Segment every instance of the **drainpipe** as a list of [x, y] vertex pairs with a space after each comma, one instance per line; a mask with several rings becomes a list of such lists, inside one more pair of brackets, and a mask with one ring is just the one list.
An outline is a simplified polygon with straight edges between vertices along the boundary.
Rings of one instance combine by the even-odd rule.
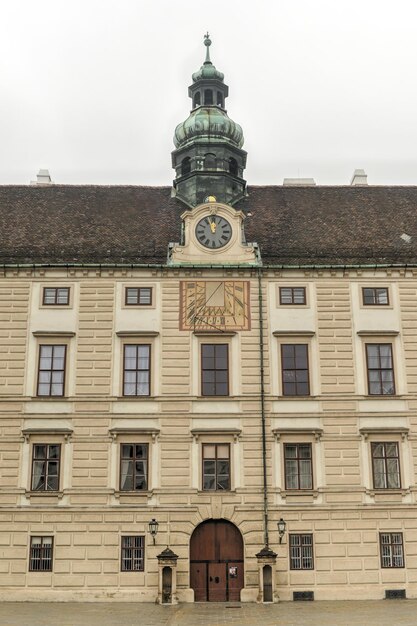
[[265, 408], [264, 368], [264, 342], [263, 315], [262, 280], [262, 270], [259, 266], [258, 271], [258, 288], [259, 310], [259, 342], [260, 364], [260, 396], [261, 414], [262, 436], [262, 450], [263, 472], [263, 515], [264, 537], [264, 543], [266, 548], [269, 548], [268, 515], [267, 473], [266, 456], [266, 431]]

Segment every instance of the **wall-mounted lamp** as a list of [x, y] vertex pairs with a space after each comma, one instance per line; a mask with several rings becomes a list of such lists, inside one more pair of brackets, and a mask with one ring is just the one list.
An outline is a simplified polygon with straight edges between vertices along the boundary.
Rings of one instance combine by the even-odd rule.
[[159, 524], [156, 519], [152, 518], [148, 525], [150, 535], [152, 536], [153, 540], [153, 545], [155, 545], [155, 538], [157, 534], [158, 530]]
[[277, 522], [279, 537], [279, 544], [283, 543], [282, 542], [282, 540], [286, 530], [286, 522], [282, 519], [284, 518], [279, 518], [281, 519]]

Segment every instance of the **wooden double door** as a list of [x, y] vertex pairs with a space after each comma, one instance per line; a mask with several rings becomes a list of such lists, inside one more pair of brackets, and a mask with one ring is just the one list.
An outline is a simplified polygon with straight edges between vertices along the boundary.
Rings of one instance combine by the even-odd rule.
[[240, 592], [244, 585], [244, 570], [243, 541], [239, 530], [231, 523], [225, 520], [209, 520], [199, 525], [193, 532], [190, 545], [190, 585], [195, 591], [195, 601], [210, 601], [217, 602], [240, 601]]

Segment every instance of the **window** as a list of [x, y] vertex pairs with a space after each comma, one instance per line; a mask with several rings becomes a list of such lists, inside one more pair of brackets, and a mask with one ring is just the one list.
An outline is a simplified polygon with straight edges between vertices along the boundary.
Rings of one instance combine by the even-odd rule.
[[152, 305], [152, 287], [127, 287], [125, 291], [125, 305]]
[[398, 442], [371, 442], [372, 457], [373, 481], [375, 489], [399, 489], [401, 485], [400, 475]]
[[202, 396], [226, 396], [229, 394], [228, 383], [228, 344], [203, 344], [201, 347], [202, 387]]
[[393, 533], [390, 532], [386, 533], [380, 533], [381, 568], [404, 568], [403, 536], [402, 533]]
[[201, 103], [201, 96], [200, 92], [197, 92], [194, 96], [194, 107], [196, 107], [200, 105]]
[[279, 291], [280, 297], [280, 305], [306, 305], [306, 291], [304, 287], [280, 287]]
[[363, 300], [363, 305], [389, 305], [389, 301], [388, 288], [362, 288]]
[[144, 536], [122, 536], [121, 540], [121, 571], [144, 571]]
[[238, 175], [238, 164], [236, 160], [232, 157], [230, 157], [229, 160], [229, 172], [232, 176], [237, 177]]
[[69, 295], [70, 291], [69, 287], [43, 287], [43, 299], [42, 301], [43, 305], [69, 305]]
[[289, 537], [290, 561], [290, 570], [309, 570], [314, 568], [313, 553], [313, 539], [312, 534], [290, 534]]
[[302, 396], [309, 395], [308, 349], [307, 344], [281, 344], [281, 351], [282, 375], [282, 392], [284, 396]]
[[204, 161], [204, 165], [205, 169], [216, 169], [216, 158], [215, 154], [209, 153], [208, 152], [205, 156]]
[[40, 345], [39, 354], [39, 366], [37, 392], [37, 396], [64, 396], [65, 371], [66, 351], [66, 345]]
[[147, 344], [143, 345], [124, 345], [124, 363], [123, 386], [123, 396], [150, 396], [150, 352], [151, 346]]
[[35, 571], [39, 572], [44, 571], [52, 571], [53, 541], [53, 536], [47, 536], [43, 537], [39, 536], [34, 536], [30, 538], [29, 571]]
[[191, 161], [190, 157], [186, 157], [182, 160], [181, 165], [181, 176], [184, 176], [190, 173], [191, 171]]
[[213, 94], [212, 90], [208, 89], [207, 88], [204, 92], [204, 104], [207, 105], [212, 105], [213, 103]]
[[148, 488], [148, 444], [130, 443], [125, 443], [121, 445], [120, 485], [120, 491], [146, 491]]
[[61, 444], [33, 444], [32, 468], [31, 491], [59, 491], [59, 478], [60, 462]]
[[285, 488], [298, 490], [305, 489], [313, 489], [312, 470], [312, 447], [310, 443], [285, 443], [284, 448], [285, 478]]
[[230, 490], [230, 448], [229, 444], [203, 444], [202, 448], [203, 454], [203, 490], [213, 490], [217, 491], [226, 490]]
[[392, 344], [366, 344], [367, 367], [368, 377], [368, 393], [371, 395], [395, 395], [394, 375], [392, 353]]

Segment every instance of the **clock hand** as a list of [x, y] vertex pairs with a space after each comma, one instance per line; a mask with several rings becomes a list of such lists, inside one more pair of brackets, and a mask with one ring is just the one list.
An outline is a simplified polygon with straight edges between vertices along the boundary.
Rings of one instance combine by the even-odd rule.
[[216, 231], [216, 226], [217, 226], [215, 221], [213, 218], [213, 221], [210, 221], [210, 228], [212, 233], [215, 233]]

